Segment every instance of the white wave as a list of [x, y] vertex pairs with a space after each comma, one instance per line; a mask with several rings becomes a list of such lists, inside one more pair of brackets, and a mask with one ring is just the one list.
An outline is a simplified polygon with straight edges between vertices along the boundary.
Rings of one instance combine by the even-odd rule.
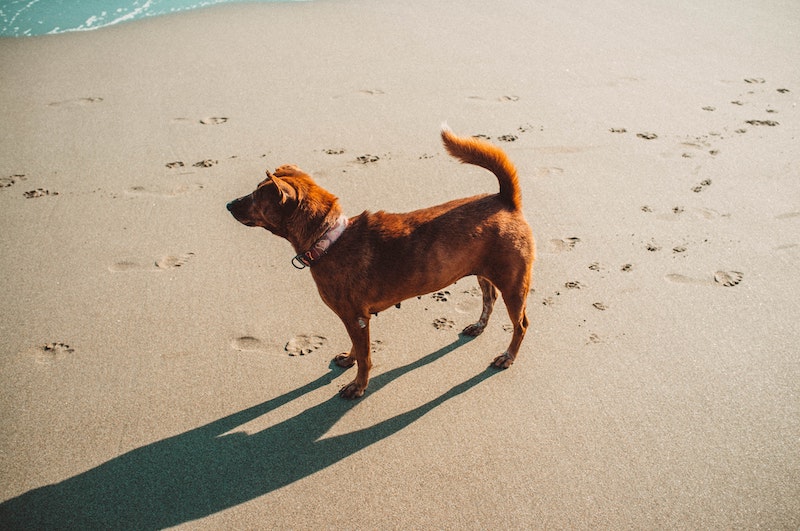
[[[135, 19], [147, 16], [147, 12], [152, 5], [152, 0], [146, 0], [144, 4], [135, 8], [131, 11], [111, 20], [101, 21], [108, 13], [104, 11], [100, 16], [90, 16], [82, 26], [65, 31], [90, 31], [110, 26]], [[61, 31], [54, 30], [49, 33], [61, 33]], [[117, 13], [121, 12], [118, 8]]]

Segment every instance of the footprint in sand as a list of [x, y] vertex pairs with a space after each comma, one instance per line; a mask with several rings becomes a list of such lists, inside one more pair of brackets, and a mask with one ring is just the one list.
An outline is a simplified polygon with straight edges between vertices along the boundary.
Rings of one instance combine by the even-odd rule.
[[[592, 262], [587, 268], [592, 271], [599, 272], [604, 271], [604, 269], [600, 262]], [[633, 264], [629, 263], [626, 263], [620, 266], [620, 272], [631, 272], [634, 268]], [[569, 288], [580, 287], [586, 287], [582, 284], [578, 282], [579, 286], [565, 285]], [[566, 284], [571, 284], [570, 282]]]
[[67, 106], [82, 106], [94, 104], [104, 101], [103, 97], [87, 97], [83, 98], [76, 98], [62, 101], [54, 102], [49, 103], [48, 106], [54, 107]]
[[301, 334], [290, 339], [285, 346], [285, 351], [289, 353], [290, 356], [307, 355], [317, 350], [327, 343], [327, 338], [322, 336]]
[[46, 189], [39, 188], [29, 191], [24, 192], [23, 195], [26, 198], [38, 198], [48, 196], [54, 196], [60, 194], [57, 192], [52, 192]]
[[682, 284], [701, 285], [705, 285], [709, 286], [718, 285], [726, 287], [732, 287], [741, 283], [744, 277], [743, 272], [733, 271], [718, 271], [713, 274], [713, 279], [697, 278], [675, 273], [666, 275], [665, 279], [670, 282]]
[[114, 272], [147, 271], [158, 271], [174, 269], [181, 267], [187, 263], [196, 253], [190, 252], [174, 255], [167, 255], [158, 259], [151, 263], [143, 263], [139, 261], [131, 259], [126, 259], [115, 262], [109, 266], [109, 271]]
[[438, 330], [449, 330], [455, 328], [455, 322], [447, 318], [442, 317], [434, 320], [432, 324]]
[[380, 160], [380, 157], [379, 157], [375, 155], [368, 154], [364, 154], [366, 155], [358, 156], [356, 159], [357, 162], [363, 164], [367, 164], [376, 162]]
[[565, 169], [558, 167], [536, 167], [533, 171], [534, 176], [538, 178], [542, 178], [553, 177], [563, 175]]
[[645, 249], [650, 252], [657, 252], [661, 250], [661, 246], [660, 246], [653, 240], [650, 241], [645, 244]]
[[226, 117], [207, 117], [199, 120], [200, 123], [204, 125], [218, 125], [226, 123], [229, 119]]
[[63, 342], [52, 342], [32, 349], [35, 361], [42, 364], [52, 364], [69, 357], [76, 351], [71, 346]]
[[755, 126], [766, 126], [773, 127], [779, 125], [779, 122], [772, 120], [760, 120], [755, 119], [751, 120], [747, 120], [745, 123]]
[[18, 182], [27, 180], [27, 177], [23, 174], [16, 174], [6, 177], [0, 177], [0, 188], [6, 188], [12, 186]]
[[483, 102], [492, 103], [510, 103], [519, 101], [521, 97], [514, 95], [504, 95], [497, 97], [485, 97], [475, 95], [477, 96], [469, 96], [466, 98], [467, 100]]
[[385, 347], [383, 341], [379, 340], [373, 340], [370, 344], [370, 349], [372, 354], [374, 354], [383, 351]]
[[730, 214], [722, 214], [715, 210], [707, 208], [697, 207], [691, 209], [690, 213], [694, 215], [695, 217], [700, 218], [707, 220], [713, 220], [722, 217], [730, 217]]
[[698, 193], [702, 192], [704, 189], [712, 184], [712, 180], [710, 179], [706, 179], [702, 181], [701, 180], [700, 184], [692, 188], [692, 192]]
[[243, 336], [235, 338], [231, 342], [231, 347], [239, 351], [249, 352], [256, 351], [264, 351], [266, 346], [262, 340], [252, 336]]
[[163, 270], [179, 268], [186, 264], [194, 254], [192, 251], [178, 255], [167, 255], [155, 261], [155, 266]]
[[730, 287], [738, 285], [743, 279], [743, 273], [735, 271], [717, 271], [714, 275], [714, 281], [719, 284], [725, 287]]
[[602, 338], [597, 334], [592, 332], [589, 336], [588, 340], [585, 345], [595, 344], [599, 344], [603, 342]]
[[[655, 213], [658, 219], [666, 221], [675, 221], [680, 219], [681, 215], [687, 214], [695, 219], [712, 220], [730, 217], [730, 214], [723, 214], [713, 209], [700, 207], [691, 207], [675, 206], [667, 210], [657, 210], [652, 207], [645, 205], [640, 208], [641, 211], [647, 213]], [[696, 194], [702, 191], [707, 187], [713, 182], [709, 179], [705, 179], [697, 186], [692, 189]]]
[[568, 238], [558, 239], [553, 239], [549, 241], [552, 252], [557, 253], [565, 252], [570, 251], [574, 249], [577, 243], [581, 241], [578, 237], [569, 237]]
[[527, 123], [525, 124], [520, 126], [516, 129], [521, 133], [526, 133], [538, 130], [539, 132], [543, 132], [544, 131], [544, 127], [540, 125], [541, 126], [536, 126], [529, 124], [531, 123]]
[[448, 291], [438, 291], [440, 292], [433, 293], [431, 296], [435, 301], [442, 302], [448, 302], [448, 297], [452, 294]]

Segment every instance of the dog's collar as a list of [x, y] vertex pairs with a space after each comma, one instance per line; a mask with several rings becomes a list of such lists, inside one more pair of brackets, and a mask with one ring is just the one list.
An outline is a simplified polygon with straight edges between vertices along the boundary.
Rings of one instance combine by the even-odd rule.
[[344, 232], [348, 225], [349, 221], [345, 215], [341, 215], [331, 227], [314, 243], [310, 249], [303, 253], [296, 255], [291, 262], [295, 268], [300, 269], [311, 266], [324, 256], [330, 248]]

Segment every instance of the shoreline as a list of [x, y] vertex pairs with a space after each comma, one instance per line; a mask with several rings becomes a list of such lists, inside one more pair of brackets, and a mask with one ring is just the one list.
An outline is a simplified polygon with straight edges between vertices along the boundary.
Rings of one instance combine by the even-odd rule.
[[[32, 16], [29, 12], [34, 4], [29, 4], [11, 16], [11, 24], [20, 24], [12, 27], [4, 26], [0, 27], [0, 38], [25, 38], [56, 35], [78, 32], [91, 32], [123, 24], [131, 23], [155, 17], [181, 14], [218, 6], [239, 3], [253, 3], [246, 0], [216, 0], [213, 4], [173, 7], [166, 11], [162, 9], [151, 11], [152, 4], [148, 0], [143, 6], [132, 6], [124, 5], [116, 8], [109, 6], [99, 11], [89, 8], [81, 14], [69, 13], [75, 21], [69, 21], [62, 12], [58, 17], [58, 24], [67, 25], [66, 29], [54, 24], [53, 20], [49, 19], [47, 11]], [[310, 0], [259, 0], [269, 2], [302, 2]], [[4, 21], [8, 20], [9, 15], [4, 13]], [[18, 20], [21, 15], [25, 18], [21, 21]], [[72, 9], [80, 8], [72, 5]], [[109, 14], [112, 9], [113, 13]]]

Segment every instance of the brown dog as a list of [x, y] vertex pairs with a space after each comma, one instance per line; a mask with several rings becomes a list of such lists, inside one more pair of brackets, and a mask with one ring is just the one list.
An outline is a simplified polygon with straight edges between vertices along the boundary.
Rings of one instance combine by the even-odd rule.
[[483, 309], [479, 320], [462, 331], [465, 335], [478, 336], [486, 326], [499, 290], [503, 297], [513, 326], [513, 336], [507, 350], [492, 361], [494, 367], [507, 368], [514, 362], [527, 328], [526, 303], [534, 257], [534, 243], [531, 230], [521, 211], [521, 195], [515, 168], [501, 149], [479, 139], [457, 137], [444, 125], [441, 134], [446, 150], [462, 162], [480, 166], [494, 173], [499, 182], [499, 193], [455, 200], [441, 205], [402, 214], [365, 212], [349, 219], [344, 216], [336, 197], [320, 187], [296, 166], [282, 166], [260, 183], [255, 191], [228, 204], [227, 208], [238, 221], [248, 226], [262, 227], [290, 242], [298, 254], [291, 262], [298, 268], [309, 267], [322, 299], [342, 320], [352, 341], [351, 352], [336, 356], [335, 361], [339, 366], [350, 367], [357, 362], [357, 376], [339, 392], [345, 398], [361, 397], [367, 387], [371, 365], [369, 329], [369, 316], [398, 304], [405, 299], [437, 291], [468, 275], [477, 275], [483, 298]]

